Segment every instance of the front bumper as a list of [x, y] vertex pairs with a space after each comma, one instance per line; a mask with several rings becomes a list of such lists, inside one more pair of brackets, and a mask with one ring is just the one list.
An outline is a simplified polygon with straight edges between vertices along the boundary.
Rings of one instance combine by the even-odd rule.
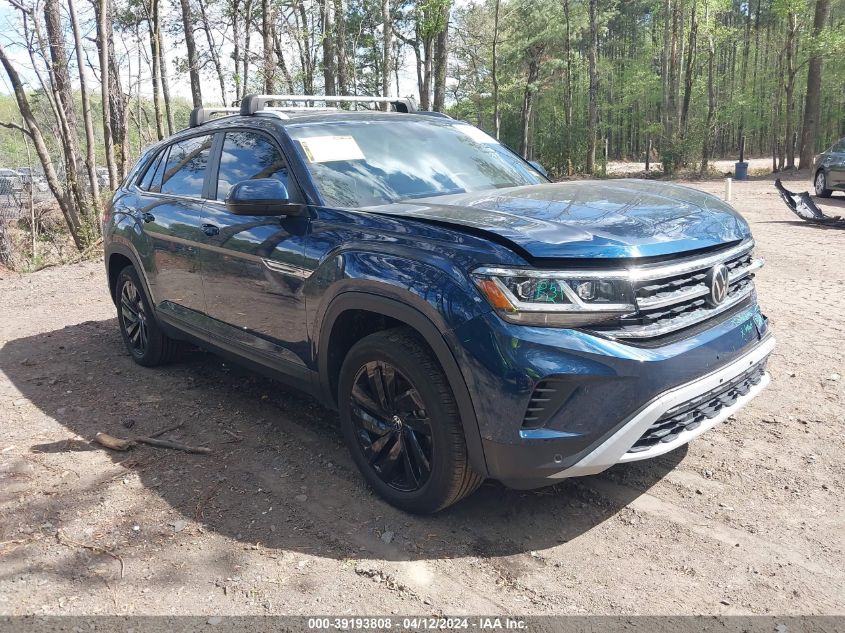
[[775, 347], [775, 338], [770, 336], [749, 353], [720, 370], [667, 392], [654, 400], [629, 420], [609, 438], [583, 458], [570, 467], [550, 475], [551, 480], [599, 473], [618, 463], [647, 459], [669, 452], [689, 442], [734, 414], [760, 393], [769, 383], [771, 376], [767, 373], [743, 395], [739, 396], [731, 405], [722, 407], [717, 413], [692, 430], [686, 430], [678, 434], [672, 441], [658, 443], [642, 452], [628, 452], [651, 426], [673, 408], [695, 399], [699, 395], [712, 392], [765, 360]]
[[[516, 488], [531, 488], [552, 484], [560, 478], [598, 473], [616, 463], [648, 458], [676, 449], [734, 413], [761, 391], [770, 379], [760, 366], [775, 345], [756, 303], [688, 337], [657, 347], [643, 348], [572, 330], [512, 326], [491, 315], [477, 318], [454, 331], [453, 348], [469, 387], [478, 421], [488, 475]], [[554, 410], [539, 422], [528, 424], [538, 391], [547, 379], [557, 380], [549, 406]], [[686, 409], [679, 404], [699, 401], [721, 385], [732, 391], [703, 407], [693, 424], [684, 425]], [[736, 389], [730, 385], [753, 367], [755, 374]], [[663, 430], [667, 413], [670, 426], [680, 419], [681, 432]], [[662, 433], [658, 441], [644, 441]]]

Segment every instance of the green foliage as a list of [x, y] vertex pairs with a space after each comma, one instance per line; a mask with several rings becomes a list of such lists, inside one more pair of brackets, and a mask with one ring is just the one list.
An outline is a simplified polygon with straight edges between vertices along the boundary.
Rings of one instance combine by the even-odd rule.
[[[814, 0], [762, 0], [758, 3], [729, 0], [684, 0], [681, 9], [675, 35], [677, 43], [675, 112], [671, 131], [664, 129], [663, 59], [665, 14], [663, 0], [599, 0], [599, 137], [608, 139], [610, 159], [643, 160], [650, 138], [666, 173], [700, 163], [705, 139], [711, 144], [710, 157], [736, 157], [741, 135], [747, 138], [747, 154], [766, 155], [775, 141], [784, 139], [783, 53], [789, 12], [798, 14], [798, 50], [794, 111], [802, 112], [808, 56], [818, 52], [825, 60], [821, 117], [817, 146], [828, 144], [833, 137], [845, 134], [845, 66], [837, 62], [845, 51], [845, 3], [834, 0], [829, 26], [818, 39], [811, 36]], [[589, 102], [587, 0], [569, 0], [571, 60], [571, 78], [567, 77], [565, 0], [533, 2], [529, 0], [502, 0], [500, 6], [498, 73], [502, 141], [517, 149], [522, 135], [520, 112], [526, 88], [537, 97], [531, 129], [535, 157], [555, 174], [565, 173], [570, 162], [576, 171], [584, 168]], [[493, 132], [492, 59], [494, 0], [479, 0], [454, 11], [453, 63], [449, 73], [458, 82], [453, 91], [458, 101], [450, 112]], [[679, 122], [686, 81], [686, 65], [693, 4], [698, 25], [689, 96], [689, 112], [684, 130]], [[713, 129], [707, 130], [708, 93], [707, 69], [710, 36], [714, 46], [715, 107]], [[534, 85], [527, 86], [527, 61], [539, 54], [541, 71]], [[568, 78], [571, 85], [571, 125], [566, 124]]]

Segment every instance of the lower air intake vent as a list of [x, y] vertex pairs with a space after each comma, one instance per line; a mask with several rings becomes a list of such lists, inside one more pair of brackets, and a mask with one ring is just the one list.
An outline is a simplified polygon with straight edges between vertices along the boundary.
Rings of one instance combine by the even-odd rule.
[[528, 403], [522, 425], [523, 429], [531, 429], [543, 427], [573, 393], [577, 387], [577, 383], [562, 377], [550, 377], [542, 380], [537, 384]]

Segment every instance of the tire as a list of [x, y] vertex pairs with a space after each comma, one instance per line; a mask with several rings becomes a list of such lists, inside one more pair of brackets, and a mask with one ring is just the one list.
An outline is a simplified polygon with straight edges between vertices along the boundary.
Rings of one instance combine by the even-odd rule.
[[394, 507], [416, 514], [433, 513], [452, 505], [476, 490], [484, 480], [469, 465], [465, 438], [455, 399], [445, 375], [430, 349], [412, 329], [403, 327], [379, 332], [365, 337], [353, 346], [345, 358], [340, 374], [338, 398], [343, 435], [354, 461], [373, 490]]
[[829, 198], [832, 194], [832, 190], [826, 188], [826, 178], [825, 174], [823, 170], [819, 170], [816, 175], [814, 181], [815, 193], [817, 197], [825, 198]]
[[115, 293], [119, 327], [128, 352], [135, 362], [146, 367], [152, 367], [168, 363], [175, 357], [177, 350], [177, 342], [166, 335], [161, 331], [136, 270], [132, 265], [125, 267], [118, 276]]

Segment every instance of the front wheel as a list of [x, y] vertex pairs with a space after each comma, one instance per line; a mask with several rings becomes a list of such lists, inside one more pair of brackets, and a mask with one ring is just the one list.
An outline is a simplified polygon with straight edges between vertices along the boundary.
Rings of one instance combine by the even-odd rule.
[[170, 362], [175, 357], [177, 342], [163, 333], [156, 320], [137, 273], [133, 266], [127, 266], [119, 274], [116, 285], [116, 300], [119, 326], [126, 347], [135, 362], [143, 366], [152, 367]]
[[339, 403], [342, 432], [353, 459], [372, 488], [389, 503], [405, 511], [416, 513], [433, 513], [455, 503], [471, 493], [482, 483], [483, 478], [474, 471], [468, 461], [466, 445], [456, 403], [446, 377], [432, 353], [413, 331], [406, 327], [374, 333], [355, 344], [346, 357], [340, 372]]
[[816, 175], [814, 183], [815, 187], [815, 192], [818, 197], [829, 198], [832, 194], [832, 190], [826, 188], [826, 178], [825, 174], [823, 170], [819, 170]]

